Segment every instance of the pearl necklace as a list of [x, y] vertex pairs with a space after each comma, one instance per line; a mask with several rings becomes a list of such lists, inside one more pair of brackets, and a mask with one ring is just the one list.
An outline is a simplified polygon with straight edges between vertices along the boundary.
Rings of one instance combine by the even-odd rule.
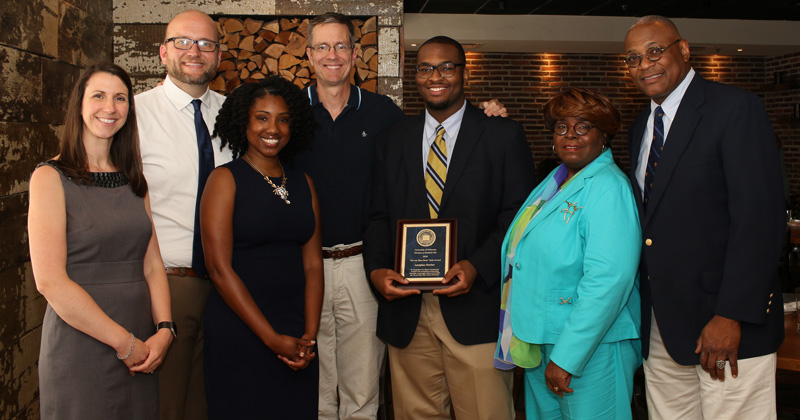
[[291, 204], [288, 198], [289, 193], [286, 187], [287, 181], [287, 177], [284, 170], [282, 166], [279, 161], [282, 172], [282, 183], [280, 186], [276, 186], [269, 178], [268, 176], [261, 172], [261, 170], [251, 161], [249, 157], [245, 154], [243, 157], [246, 162], [264, 178], [269, 184], [273, 189], [274, 194], [279, 196], [287, 205]]

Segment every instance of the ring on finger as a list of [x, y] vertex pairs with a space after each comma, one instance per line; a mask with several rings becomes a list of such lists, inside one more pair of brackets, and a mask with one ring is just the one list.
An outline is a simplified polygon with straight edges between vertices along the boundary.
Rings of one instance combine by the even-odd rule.
[[553, 386], [553, 391], [558, 392], [559, 392], [559, 387], [557, 386]]
[[716, 361], [716, 365], [717, 369], [721, 370], [725, 370], [726, 360], [721, 359]]

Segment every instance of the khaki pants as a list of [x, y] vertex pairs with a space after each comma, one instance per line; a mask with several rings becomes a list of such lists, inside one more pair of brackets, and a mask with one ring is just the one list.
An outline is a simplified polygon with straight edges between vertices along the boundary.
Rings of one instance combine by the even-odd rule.
[[644, 362], [649, 420], [724, 420], [728, 419], [771, 420], [776, 418], [776, 391], [775, 378], [777, 358], [775, 353], [763, 356], [738, 360], [739, 374], [736, 379], [731, 376], [730, 364], [726, 364], [724, 381], [713, 380], [699, 365], [685, 366], [679, 365], [670, 357], [665, 348], [655, 319], [655, 315], [651, 313], [652, 318], [649, 356]]
[[399, 348], [389, 345], [389, 361], [391, 370], [393, 405], [396, 420], [440, 419], [449, 420], [451, 403], [457, 420], [512, 420], [514, 416], [512, 393], [513, 371], [503, 371], [492, 367], [496, 342], [466, 346], [459, 343], [452, 338], [441, 314], [438, 296], [424, 292], [419, 323], [411, 343], [405, 348]]
[[207, 420], [207, 409], [203, 371], [203, 319], [207, 296], [212, 287], [209, 280], [195, 277], [169, 275], [168, 280], [171, 298], [172, 315], [178, 330], [177, 338], [172, 343], [162, 364], [158, 370], [159, 380], [160, 420]]
[[376, 337], [377, 315], [377, 301], [368, 284], [361, 254], [341, 259], [324, 259], [325, 292], [317, 341], [319, 365], [319, 420], [376, 419], [379, 403], [379, 377], [385, 354], [385, 345]]

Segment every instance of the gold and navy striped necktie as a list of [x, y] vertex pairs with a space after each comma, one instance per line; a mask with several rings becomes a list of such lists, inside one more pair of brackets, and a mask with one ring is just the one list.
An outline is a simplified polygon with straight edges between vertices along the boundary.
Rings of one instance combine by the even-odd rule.
[[430, 215], [433, 219], [437, 218], [440, 210], [440, 206], [445, 183], [447, 171], [447, 147], [444, 139], [445, 131], [443, 125], [436, 126], [436, 137], [432, 145], [428, 156], [425, 181]]

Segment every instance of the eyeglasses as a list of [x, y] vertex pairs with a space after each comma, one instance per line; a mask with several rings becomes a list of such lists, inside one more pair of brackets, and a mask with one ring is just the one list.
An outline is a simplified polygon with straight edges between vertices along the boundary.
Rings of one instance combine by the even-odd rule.
[[[683, 39], [678, 39], [666, 47], [651, 47], [646, 50], [644, 54], [651, 62], [657, 62], [662, 56], [664, 51], [681, 41]], [[629, 53], [623, 60], [629, 68], [633, 68], [638, 67], [641, 62], [643, 55], [634, 53]]]
[[562, 122], [557, 122], [554, 126], [553, 130], [555, 134], [562, 136], [566, 135], [568, 132], [570, 127], [572, 127], [576, 135], [582, 136], [588, 134], [591, 129], [596, 127], [589, 124], [585, 122], [578, 123], [573, 126], [568, 125]]
[[326, 44], [322, 44], [315, 46], [309, 46], [310, 49], [316, 51], [323, 53], [327, 53], [332, 50], [338, 53], [345, 53], [350, 51], [353, 47], [347, 44], [342, 43], [338, 43], [332, 46]]
[[173, 42], [174, 47], [181, 50], [190, 50], [194, 44], [197, 44], [198, 50], [204, 52], [212, 52], [216, 50], [219, 44], [220, 43], [212, 41], [206, 40], [194, 40], [189, 38], [179, 37], [173, 37], [165, 40], [165, 44], [169, 42]]
[[458, 63], [446, 62], [440, 64], [436, 66], [428, 65], [418, 65], [416, 68], [417, 76], [422, 79], [426, 79], [430, 78], [433, 74], [434, 70], [437, 70], [441, 76], [441, 77], [446, 78], [452, 77], [455, 73], [456, 68], [460, 66], [464, 66], [464, 63]]

